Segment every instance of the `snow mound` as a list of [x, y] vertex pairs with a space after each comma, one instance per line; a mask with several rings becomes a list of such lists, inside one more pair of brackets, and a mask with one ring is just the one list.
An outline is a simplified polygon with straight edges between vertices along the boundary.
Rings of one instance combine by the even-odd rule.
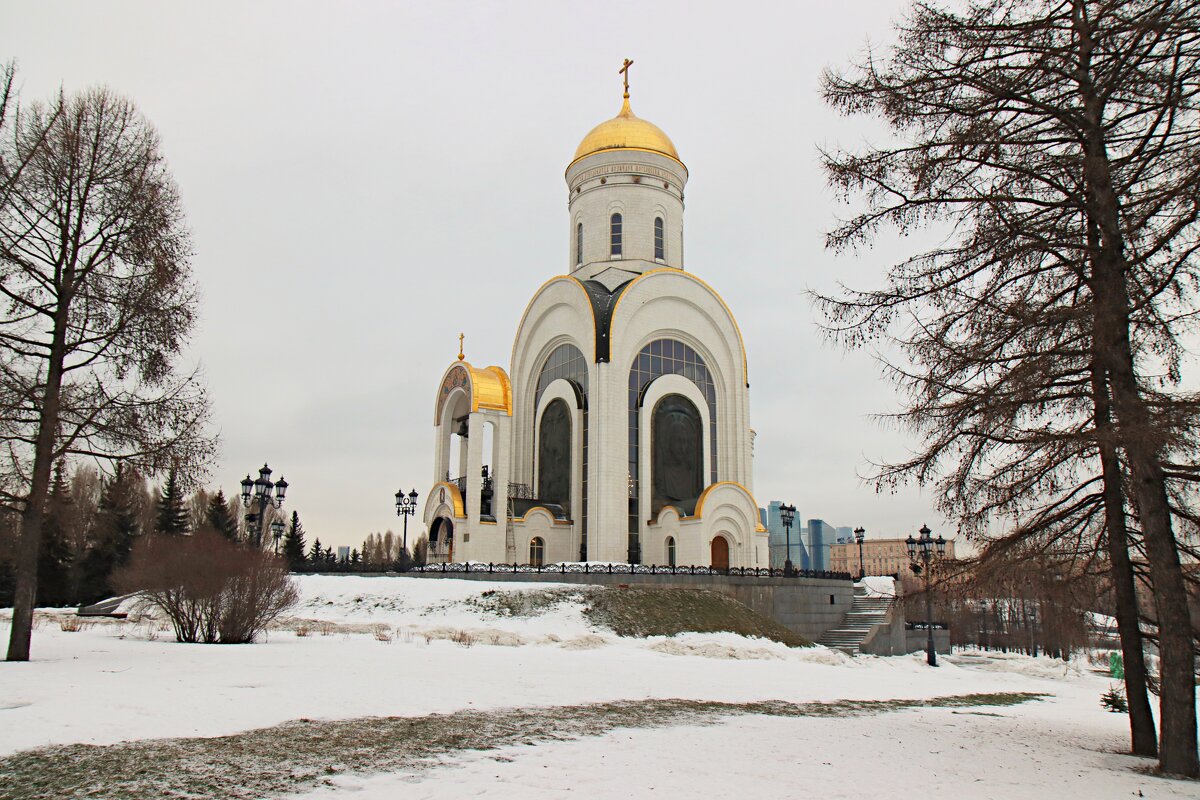
[[895, 579], [890, 576], [865, 576], [858, 585], [862, 587], [866, 592], [866, 596], [871, 597], [881, 597], [892, 598], [896, 597]]
[[1035, 678], [1059, 680], [1066, 679], [1075, 679], [1087, 674], [1086, 665], [1081, 658], [1068, 662], [1043, 656], [1035, 658], [1020, 654], [976, 650], [957, 652], [950, 656], [943, 656], [942, 659], [956, 666], [994, 672], [1005, 672]]
[[685, 634], [672, 637], [653, 637], [647, 641], [646, 648], [653, 651], [670, 655], [683, 656], [699, 656], [707, 658], [739, 660], [781, 660], [786, 657], [770, 646], [756, 647], [747, 647], [744, 643], [751, 640], [736, 636], [737, 642]]
[[562, 641], [560, 647], [567, 650], [590, 650], [606, 646], [611, 642], [605, 637], [593, 634], [576, 637], [568, 640]]
[[795, 660], [817, 665], [840, 667], [858, 664], [853, 658], [839, 650], [827, 648], [823, 646], [817, 645], [810, 648], [800, 649], [793, 651], [792, 658]]

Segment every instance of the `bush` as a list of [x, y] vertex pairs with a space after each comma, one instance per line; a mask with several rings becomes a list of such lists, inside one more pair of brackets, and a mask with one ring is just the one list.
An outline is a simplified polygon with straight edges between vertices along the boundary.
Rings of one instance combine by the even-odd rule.
[[212, 643], [250, 643], [282, 613], [296, 604], [300, 598], [289, 576], [286, 562], [277, 556], [230, 541], [213, 530], [202, 529], [190, 536], [150, 535], [138, 541], [133, 550], [129, 563], [114, 575], [114, 584], [119, 591], [138, 595], [144, 602], [161, 610], [171, 622], [178, 641]]
[[1101, 695], [1101, 705], [1107, 710], [1114, 713], [1128, 713], [1128, 706], [1123, 691], [1118, 687], [1111, 684], [1109, 690]]

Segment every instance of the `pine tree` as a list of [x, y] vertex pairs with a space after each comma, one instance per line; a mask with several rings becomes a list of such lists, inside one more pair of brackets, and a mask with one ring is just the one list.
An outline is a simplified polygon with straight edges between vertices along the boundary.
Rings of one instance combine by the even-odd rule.
[[428, 541], [425, 536], [421, 536], [414, 542], [412, 553], [412, 565], [415, 567], [422, 567], [426, 565], [428, 550]]
[[285, 535], [283, 542], [282, 554], [292, 571], [304, 570], [307, 565], [305, 553], [305, 535], [298, 516], [298, 512], [293, 511], [291, 522]]
[[311, 569], [316, 570], [320, 570], [324, 551], [321, 546], [319, 538], [317, 537], [308, 553], [307, 560]]
[[207, 506], [206, 517], [207, 524], [232, 541], [237, 541], [238, 527], [236, 518], [231, 514], [228, 503], [221, 489], [215, 495], [210, 498]]
[[180, 535], [188, 532], [188, 515], [184, 502], [182, 492], [178, 484], [176, 470], [171, 468], [158, 502], [155, 527], [156, 532], [165, 534]]
[[360, 565], [361, 560], [359, 552], [357, 548], [351, 550], [349, 561], [350, 565], [357, 569]]
[[138, 514], [134, 497], [134, 477], [118, 462], [115, 474], [105, 485], [101, 498], [92, 540], [82, 566], [81, 602], [94, 602], [114, 594], [109, 579], [114, 570], [127, 563], [135, 540], [139, 534]]
[[67, 526], [71, 517], [72, 499], [69, 486], [64, 476], [64, 464], [60, 461], [56, 466], [44, 520], [42, 547], [39, 554], [38, 567], [38, 604], [50, 606], [61, 606], [70, 604], [75, 598], [69, 596], [71, 556]]

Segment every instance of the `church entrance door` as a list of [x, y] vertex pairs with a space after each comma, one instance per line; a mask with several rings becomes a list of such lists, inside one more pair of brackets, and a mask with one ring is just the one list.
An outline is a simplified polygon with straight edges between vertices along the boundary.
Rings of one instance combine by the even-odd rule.
[[729, 567], [729, 546], [727, 540], [721, 536], [717, 536], [712, 540], [711, 547], [711, 567], [715, 569], [727, 570]]

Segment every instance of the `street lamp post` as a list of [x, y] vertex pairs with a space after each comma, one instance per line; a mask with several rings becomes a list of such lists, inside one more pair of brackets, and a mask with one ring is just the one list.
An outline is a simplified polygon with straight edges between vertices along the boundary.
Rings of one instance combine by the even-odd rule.
[[270, 526], [274, 543], [274, 551], [277, 556], [279, 552], [280, 541], [284, 532], [285, 525], [283, 521], [279, 519], [272, 520], [271, 526]]
[[865, 538], [865, 528], [859, 527], [854, 530], [854, 535], [858, 545], [860, 566], [859, 578], [860, 582], [864, 579], [865, 575], [863, 552], [863, 546]]
[[[940, 534], [935, 541], [931, 536], [931, 531], [926, 524], [919, 530], [920, 538], [915, 540], [911, 534], [906, 540], [906, 547], [915, 572], [923, 572], [925, 584], [927, 641], [927, 664], [933, 667], [937, 666], [932, 623], [932, 595], [930, 587], [930, 570], [934, 559], [940, 557], [945, 553], [946, 541]], [[917, 563], [918, 555], [922, 563]]]
[[[248, 473], [241, 483], [241, 499], [247, 511], [246, 517], [248, 533], [252, 532], [252, 541], [256, 548], [262, 548], [266, 512], [269, 507], [282, 508], [288, 484], [282, 476], [277, 482], [272, 483], [270, 479], [272, 471], [266, 463], [259, 471], [259, 479], [253, 480]], [[277, 551], [279, 538], [282, 534], [282, 522], [279, 522], [278, 534], [272, 524], [272, 532], [275, 537]], [[257, 512], [249, 511], [253, 501], [257, 501]]]
[[795, 519], [796, 509], [794, 505], [787, 505], [785, 504], [780, 506], [780, 516], [786, 532], [786, 555], [784, 569], [785, 576], [792, 576], [794, 573], [793, 563], [790, 556], [790, 532]]
[[397, 516], [402, 516], [404, 521], [402, 545], [403, 550], [407, 555], [407, 518], [416, 512], [418, 494], [415, 489], [406, 495], [401, 488], [395, 496]]

